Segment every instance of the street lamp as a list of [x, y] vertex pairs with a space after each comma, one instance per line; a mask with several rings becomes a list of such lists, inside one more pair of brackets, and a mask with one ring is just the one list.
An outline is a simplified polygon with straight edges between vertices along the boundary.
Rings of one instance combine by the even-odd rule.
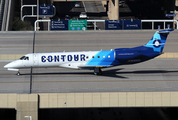
[[[178, 13], [175, 9], [174, 11], [170, 11], [170, 13], [173, 13], [173, 22], [176, 15], [176, 13]], [[173, 23], [173, 30], [174, 28], [174, 21]]]
[[[39, 20], [39, 0], [37, 0], [37, 20]], [[37, 22], [37, 28], [39, 28], [39, 24]]]

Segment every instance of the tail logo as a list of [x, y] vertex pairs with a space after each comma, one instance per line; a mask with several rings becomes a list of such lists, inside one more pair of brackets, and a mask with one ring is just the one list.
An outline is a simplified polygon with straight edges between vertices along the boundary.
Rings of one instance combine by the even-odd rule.
[[161, 46], [161, 41], [156, 39], [155, 41], [154, 39], [153, 46], [157, 48]]

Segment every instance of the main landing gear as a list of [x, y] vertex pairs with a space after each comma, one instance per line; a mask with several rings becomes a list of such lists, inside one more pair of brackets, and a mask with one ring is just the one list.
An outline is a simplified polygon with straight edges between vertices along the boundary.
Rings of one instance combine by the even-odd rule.
[[18, 71], [19, 72], [15, 75], [20, 76], [20, 72]]
[[94, 74], [97, 75], [102, 75], [102, 72], [100, 68], [94, 68]]

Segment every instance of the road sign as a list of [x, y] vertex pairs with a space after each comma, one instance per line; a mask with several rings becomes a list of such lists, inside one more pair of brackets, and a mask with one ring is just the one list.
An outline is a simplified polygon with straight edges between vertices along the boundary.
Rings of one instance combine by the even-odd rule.
[[45, 16], [49, 17], [47, 16], [51, 17], [55, 15], [54, 14], [53, 10], [54, 12], [53, 5], [39, 5], [39, 16]]
[[124, 20], [124, 29], [141, 29], [141, 20]]
[[87, 30], [87, 20], [69, 20], [69, 30], [72, 31], [78, 31], [83, 30], [83, 31]]
[[122, 20], [105, 20], [105, 30], [117, 30], [122, 29]]
[[177, 15], [175, 14], [167, 14], [164, 16], [169, 17], [175, 17]]
[[68, 30], [68, 20], [51, 20], [51, 30]]

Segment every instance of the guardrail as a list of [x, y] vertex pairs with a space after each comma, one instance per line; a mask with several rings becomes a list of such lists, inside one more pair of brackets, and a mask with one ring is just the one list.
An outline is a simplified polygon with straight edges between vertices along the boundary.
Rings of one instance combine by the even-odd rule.
[[36, 31], [37, 27], [37, 22], [48, 22], [48, 31], [50, 31], [49, 27], [50, 29], [50, 21], [52, 20], [36, 20], [34, 24], [34, 31]]
[[166, 27], [166, 22], [176, 22], [177, 24], [177, 28], [175, 29], [178, 29], [178, 21], [176, 20], [141, 20], [141, 22], [151, 22], [152, 24], [152, 31], [154, 28], [154, 22], [163, 22], [164, 24], [164, 30]]
[[[24, 21], [24, 18], [27, 17], [37, 17], [37, 14], [34, 14], [34, 7], [38, 7], [36, 6], [38, 5], [23, 5], [21, 8], [21, 20]], [[23, 17], [23, 8], [25, 7], [31, 7], [32, 8], [32, 12], [31, 15], [24, 15]], [[54, 14], [53, 17], [56, 13], [56, 9], [55, 11], [56, 7], [54, 6], [53, 5], [54, 10]], [[38, 16], [40, 16], [39, 14]], [[47, 14], [46, 16], [48, 16]], [[37, 8], [37, 9], [38, 9], [39, 8]]]
[[[40, 22], [48, 22], [48, 31], [50, 31], [49, 27], [50, 29], [50, 24], [51, 20], [36, 20], [34, 24], [34, 31], [38, 30], [37, 29], [37, 23]], [[96, 27], [96, 22], [105, 22], [105, 20], [87, 20], [87, 22], [94, 22], [94, 30], [96, 30], [97, 26]]]
[[[141, 20], [141, 22], [151, 22], [152, 24], [152, 30], [154, 30], [154, 22], [163, 22], [164, 24], [164, 29], [166, 29], [166, 22], [176, 22], [177, 24], [177, 28], [175, 29], [178, 29], [178, 21], [176, 20]], [[37, 27], [37, 22], [48, 22], [48, 31], [50, 31], [50, 24], [51, 20], [36, 20], [34, 24], [34, 30], [35, 32], [37, 28], [36, 25]], [[96, 30], [97, 26], [96, 27], [96, 22], [105, 22], [105, 20], [87, 20], [87, 22], [94, 22], [94, 30]]]
[[[24, 21], [24, 18], [27, 17], [37, 17], [37, 15], [34, 15], [34, 7], [37, 7], [37, 5], [23, 5], [21, 8], [21, 20]], [[23, 17], [23, 8], [25, 7], [32, 7], [32, 15], [24, 15]]]
[[87, 22], [94, 22], [94, 29], [95, 31], [97, 27], [96, 22], [105, 22], [105, 20], [87, 20]]

